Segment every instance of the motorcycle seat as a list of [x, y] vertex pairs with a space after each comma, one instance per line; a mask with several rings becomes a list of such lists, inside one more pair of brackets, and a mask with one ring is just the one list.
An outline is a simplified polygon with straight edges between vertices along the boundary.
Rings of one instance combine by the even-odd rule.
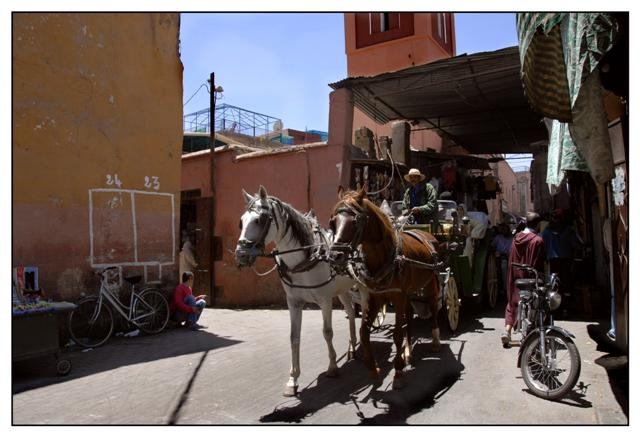
[[[516, 279], [515, 282], [515, 287], [520, 290], [534, 290], [536, 287], [536, 279], [532, 279], [528, 278], [526, 279]], [[538, 280], [538, 286], [543, 285], [543, 282], [540, 280]]]

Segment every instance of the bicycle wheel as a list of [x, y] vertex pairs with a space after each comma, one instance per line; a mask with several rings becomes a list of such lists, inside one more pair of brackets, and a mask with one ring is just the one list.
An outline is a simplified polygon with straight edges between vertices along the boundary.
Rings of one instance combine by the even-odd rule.
[[574, 387], [578, 380], [581, 367], [580, 357], [577, 347], [571, 339], [557, 332], [550, 332], [545, 337], [545, 344], [546, 366], [541, 357], [540, 339], [538, 335], [531, 336], [523, 347], [521, 370], [522, 376], [527, 386], [536, 396], [546, 399], [557, 399], [563, 397]]
[[80, 300], [75, 309], [70, 313], [68, 321], [69, 334], [73, 341], [84, 347], [91, 348], [97, 347], [105, 343], [110, 337], [113, 331], [114, 322], [112, 312], [105, 302], [99, 303], [98, 298], [93, 296]]
[[169, 306], [166, 299], [160, 291], [156, 289], [147, 289], [142, 291], [133, 304], [133, 318], [132, 322], [144, 332], [148, 334], [155, 334], [161, 332], [167, 325], [169, 317]]

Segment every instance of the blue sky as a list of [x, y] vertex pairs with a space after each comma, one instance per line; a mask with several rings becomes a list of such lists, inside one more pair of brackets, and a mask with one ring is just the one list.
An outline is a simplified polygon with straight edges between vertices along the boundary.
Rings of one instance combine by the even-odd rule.
[[[343, 13], [182, 13], [181, 18], [180, 48], [184, 71], [184, 102], [184, 115], [209, 107], [209, 96], [206, 88], [200, 86], [208, 80], [211, 71], [215, 73], [216, 83], [224, 88], [224, 93], [218, 104], [224, 103], [282, 119], [285, 128], [328, 131], [328, 123], [330, 83], [347, 78]], [[457, 54], [497, 50], [517, 44], [514, 13], [455, 13], [455, 21]]]

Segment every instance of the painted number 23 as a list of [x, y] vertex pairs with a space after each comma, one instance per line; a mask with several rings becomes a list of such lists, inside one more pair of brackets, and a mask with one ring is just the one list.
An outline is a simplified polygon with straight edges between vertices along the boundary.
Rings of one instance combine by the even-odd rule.
[[160, 184], [159, 177], [155, 176], [145, 176], [145, 180], [144, 185], [148, 188], [152, 188], [157, 191], [160, 187]]

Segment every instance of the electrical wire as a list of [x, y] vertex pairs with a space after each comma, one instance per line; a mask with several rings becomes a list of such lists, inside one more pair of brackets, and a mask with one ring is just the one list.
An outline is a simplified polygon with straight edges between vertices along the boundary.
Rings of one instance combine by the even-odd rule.
[[208, 91], [208, 88], [208, 87], [206, 83], [204, 83], [200, 85], [200, 86], [194, 93], [183, 105], [183, 107], [187, 105], [195, 96], [200, 90], [204, 85], [205, 88], [206, 86]]

